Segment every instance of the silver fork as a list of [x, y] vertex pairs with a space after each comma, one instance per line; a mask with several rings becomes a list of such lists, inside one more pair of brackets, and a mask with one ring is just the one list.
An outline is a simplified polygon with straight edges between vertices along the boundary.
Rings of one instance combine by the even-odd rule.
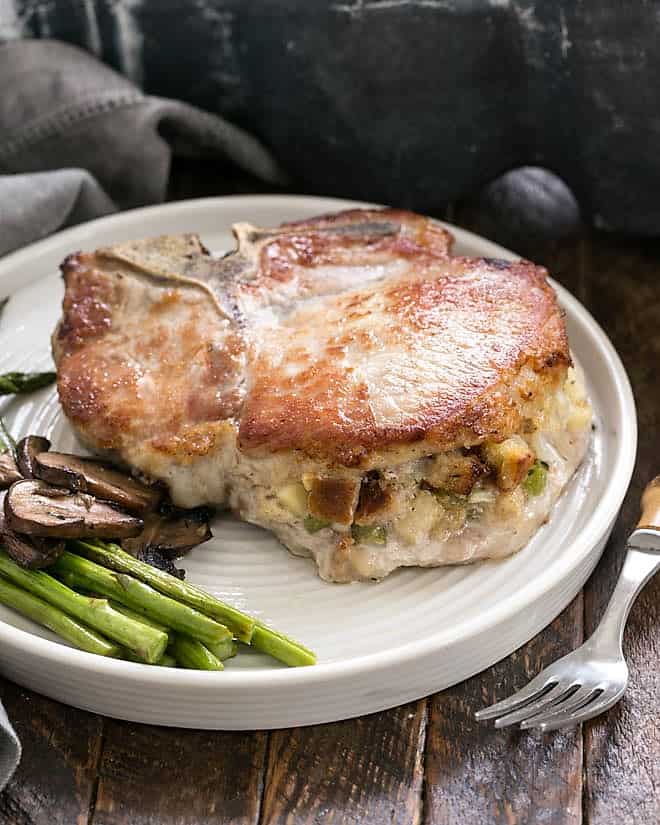
[[623, 696], [628, 682], [629, 673], [622, 649], [623, 632], [632, 604], [646, 583], [660, 567], [660, 475], [646, 486], [642, 499], [642, 513], [637, 527], [628, 540], [628, 549], [618, 581], [602, 620], [590, 638], [580, 647], [543, 670], [525, 687], [507, 699], [479, 711], [474, 715], [478, 721], [495, 719], [495, 727], [501, 728], [518, 723], [524, 729], [537, 727], [544, 731], [575, 725], [606, 711]]

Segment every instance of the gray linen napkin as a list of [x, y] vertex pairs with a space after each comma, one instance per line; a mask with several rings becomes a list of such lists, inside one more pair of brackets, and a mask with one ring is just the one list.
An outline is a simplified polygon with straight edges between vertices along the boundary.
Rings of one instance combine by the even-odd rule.
[[[284, 179], [268, 151], [252, 136], [221, 118], [176, 101], [145, 96], [127, 80], [79, 49], [54, 41], [28, 40], [0, 43], [0, 256], [72, 224], [126, 208], [162, 201], [165, 196], [172, 153], [223, 158], [268, 183], [281, 183]], [[8, 782], [21, 758], [21, 745], [0, 703], [0, 790]]]
[[171, 160], [173, 153], [223, 158], [268, 184], [281, 183], [285, 179], [268, 151], [251, 135], [223, 119], [181, 102], [144, 95], [128, 80], [81, 50], [61, 42], [44, 40], [16, 40], [0, 45], [0, 255], [67, 226], [120, 209], [160, 202], [165, 198]]

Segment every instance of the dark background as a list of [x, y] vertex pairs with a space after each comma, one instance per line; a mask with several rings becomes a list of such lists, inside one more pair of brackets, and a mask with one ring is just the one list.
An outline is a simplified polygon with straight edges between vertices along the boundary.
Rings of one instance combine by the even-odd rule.
[[[193, 0], [6, 0], [0, 12], [0, 38], [39, 37], [59, 38], [84, 47], [124, 73], [151, 94], [179, 98], [221, 114], [255, 133], [272, 149], [291, 178], [291, 189], [372, 200], [438, 214], [452, 201], [484, 197], [484, 187], [509, 170], [532, 166], [550, 170], [569, 186], [579, 202], [583, 215], [596, 226], [646, 234], [660, 233], [658, 84], [660, 25], [657, 3], [635, 3], [505, 0]], [[544, 232], [548, 211], [556, 213], [555, 232], [573, 224], [576, 206], [560, 182], [535, 173], [497, 183], [497, 212], [512, 207]], [[540, 202], [536, 217], [525, 207]]]

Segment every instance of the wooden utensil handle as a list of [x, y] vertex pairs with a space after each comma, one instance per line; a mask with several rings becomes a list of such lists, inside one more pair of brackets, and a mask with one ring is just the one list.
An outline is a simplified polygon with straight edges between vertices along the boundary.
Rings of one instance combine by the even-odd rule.
[[641, 500], [641, 515], [637, 527], [640, 528], [649, 528], [660, 529], [660, 475], [649, 482], [644, 491]]

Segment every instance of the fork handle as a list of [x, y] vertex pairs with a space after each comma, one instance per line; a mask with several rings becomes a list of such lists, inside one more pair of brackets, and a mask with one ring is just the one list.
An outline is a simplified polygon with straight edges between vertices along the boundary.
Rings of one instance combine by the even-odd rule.
[[632, 606], [636, 598], [648, 581], [660, 567], [660, 554], [629, 547], [616, 585], [604, 614], [599, 625], [589, 641], [606, 642], [620, 650], [626, 621]]
[[[629, 546], [618, 580], [602, 619], [590, 640], [606, 642], [616, 646], [620, 650], [626, 621], [634, 601], [646, 583], [660, 567], [660, 553], [656, 550], [646, 550]], [[660, 476], [656, 476], [645, 488], [641, 501], [641, 515], [636, 529], [660, 530]]]
[[641, 515], [637, 527], [641, 529], [660, 529], [660, 475], [649, 482], [644, 491], [641, 500]]

